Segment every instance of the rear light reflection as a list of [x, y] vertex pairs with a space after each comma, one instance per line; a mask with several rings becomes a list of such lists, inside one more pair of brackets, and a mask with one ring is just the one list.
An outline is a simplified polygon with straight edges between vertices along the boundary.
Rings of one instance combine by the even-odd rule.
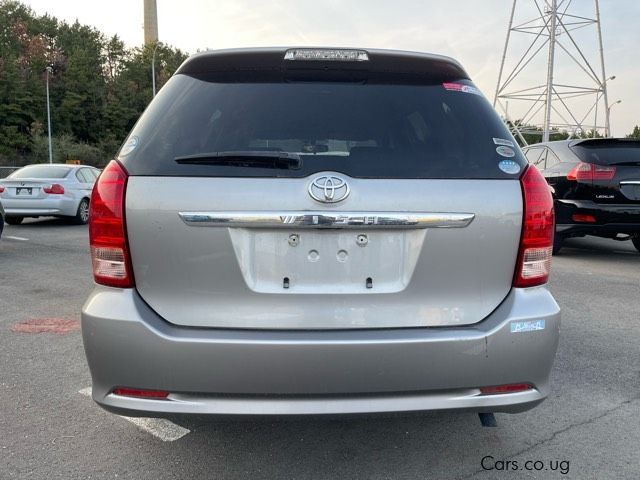
[[586, 181], [588, 182], [596, 180], [612, 180], [616, 172], [616, 167], [612, 166], [605, 166], [581, 162], [567, 174], [567, 179], [577, 181]]
[[551, 263], [555, 225], [554, 219], [553, 200], [548, 184], [536, 167], [529, 166], [521, 179], [521, 184], [524, 203], [523, 224], [517, 265], [513, 283], [514, 287], [530, 287], [545, 284], [548, 280]]
[[507, 394], [520, 392], [530, 390], [534, 388], [530, 384], [522, 383], [517, 383], [515, 384], [509, 384], [496, 386], [482, 387], [480, 389], [482, 395], [490, 395]]
[[44, 193], [51, 194], [64, 194], [65, 192], [64, 188], [62, 185], [58, 184], [54, 184], [47, 186], [43, 187], [43, 189]]
[[122, 387], [118, 387], [111, 392], [116, 395], [139, 398], [167, 399], [169, 392], [160, 390], [147, 390], [130, 388]]

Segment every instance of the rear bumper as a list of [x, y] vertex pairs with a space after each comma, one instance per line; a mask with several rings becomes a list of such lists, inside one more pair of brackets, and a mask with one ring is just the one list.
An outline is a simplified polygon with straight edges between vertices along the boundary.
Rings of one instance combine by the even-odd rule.
[[28, 199], [7, 199], [3, 198], [2, 202], [7, 216], [20, 216], [24, 217], [37, 216], [75, 216], [78, 205], [78, 201], [70, 197], [60, 196], [60, 198]]
[[[640, 205], [613, 205], [599, 204], [591, 201], [573, 200], [556, 200], [556, 207], [557, 221], [556, 232], [568, 237], [586, 235], [593, 235], [614, 236], [618, 233], [629, 234], [640, 233]], [[572, 216], [576, 214], [594, 216], [596, 221], [592, 223], [573, 221]]]
[[[83, 307], [82, 328], [85, 349], [93, 381], [93, 399], [104, 408], [123, 414], [160, 416], [166, 414], [258, 415], [339, 414], [458, 409], [513, 412], [527, 410], [542, 401], [548, 393], [548, 379], [558, 343], [560, 316], [559, 307], [545, 288], [513, 289], [498, 309], [484, 321], [472, 326], [455, 327], [335, 331], [267, 331], [187, 328], [174, 326], [162, 320], [140, 298], [135, 291], [97, 287]], [[167, 400], [137, 399], [111, 394], [116, 386], [171, 391]], [[521, 393], [482, 396], [478, 387], [528, 382], [535, 388]], [[512, 332], [512, 323], [544, 319], [544, 330]]]

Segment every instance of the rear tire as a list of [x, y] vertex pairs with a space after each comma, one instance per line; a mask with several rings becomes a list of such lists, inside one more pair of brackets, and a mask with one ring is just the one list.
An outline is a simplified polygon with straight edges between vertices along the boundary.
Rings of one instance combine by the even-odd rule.
[[560, 234], [557, 231], [554, 236], [553, 249], [552, 251], [553, 255], [558, 255], [563, 246], [565, 238]]
[[636, 249], [640, 252], [640, 235], [637, 235], [631, 238], [632, 242]]
[[85, 198], [81, 200], [81, 201], [78, 207], [75, 217], [73, 217], [73, 223], [80, 225], [88, 224], [89, 214], [89, 199]]
[[25, 217], [15, 216], [6, 216], [5, 218], [5, 222], [10, 225], [17, 225], [21, 224], [24, 218]]

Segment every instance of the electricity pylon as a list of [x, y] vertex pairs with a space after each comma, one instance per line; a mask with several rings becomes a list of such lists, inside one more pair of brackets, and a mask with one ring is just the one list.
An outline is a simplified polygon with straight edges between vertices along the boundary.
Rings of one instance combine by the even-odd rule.
[[610, 131], [607, 82], [615, 77], [606, 78], [599, 6], [599, 0], [594, 0], [590, 8], [585, 0], [513, 0], [507, 34], [494, 99], [494, 107], [502, 114], [516, 136], [526, 144], [523, 133], [542, 133], [542, 141], [548, 141], [551, 132], [564, 130], [571, 134], [594, 130], [609, 137]]

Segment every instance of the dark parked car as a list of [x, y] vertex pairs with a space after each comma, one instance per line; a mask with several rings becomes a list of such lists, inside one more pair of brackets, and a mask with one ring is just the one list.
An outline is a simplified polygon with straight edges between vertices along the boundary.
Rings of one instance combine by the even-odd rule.
[[536, 144], [523, 149], [528, 161], [539, 168], [552, 188], [556, 214], [556, 229], [554, 245], [554, 253], [558, 252], [566, 238], [590, 235], [619, 240], [630, 240], [640, 252], [640, 140], [606, 138], [602, 139], [568, 140]]

